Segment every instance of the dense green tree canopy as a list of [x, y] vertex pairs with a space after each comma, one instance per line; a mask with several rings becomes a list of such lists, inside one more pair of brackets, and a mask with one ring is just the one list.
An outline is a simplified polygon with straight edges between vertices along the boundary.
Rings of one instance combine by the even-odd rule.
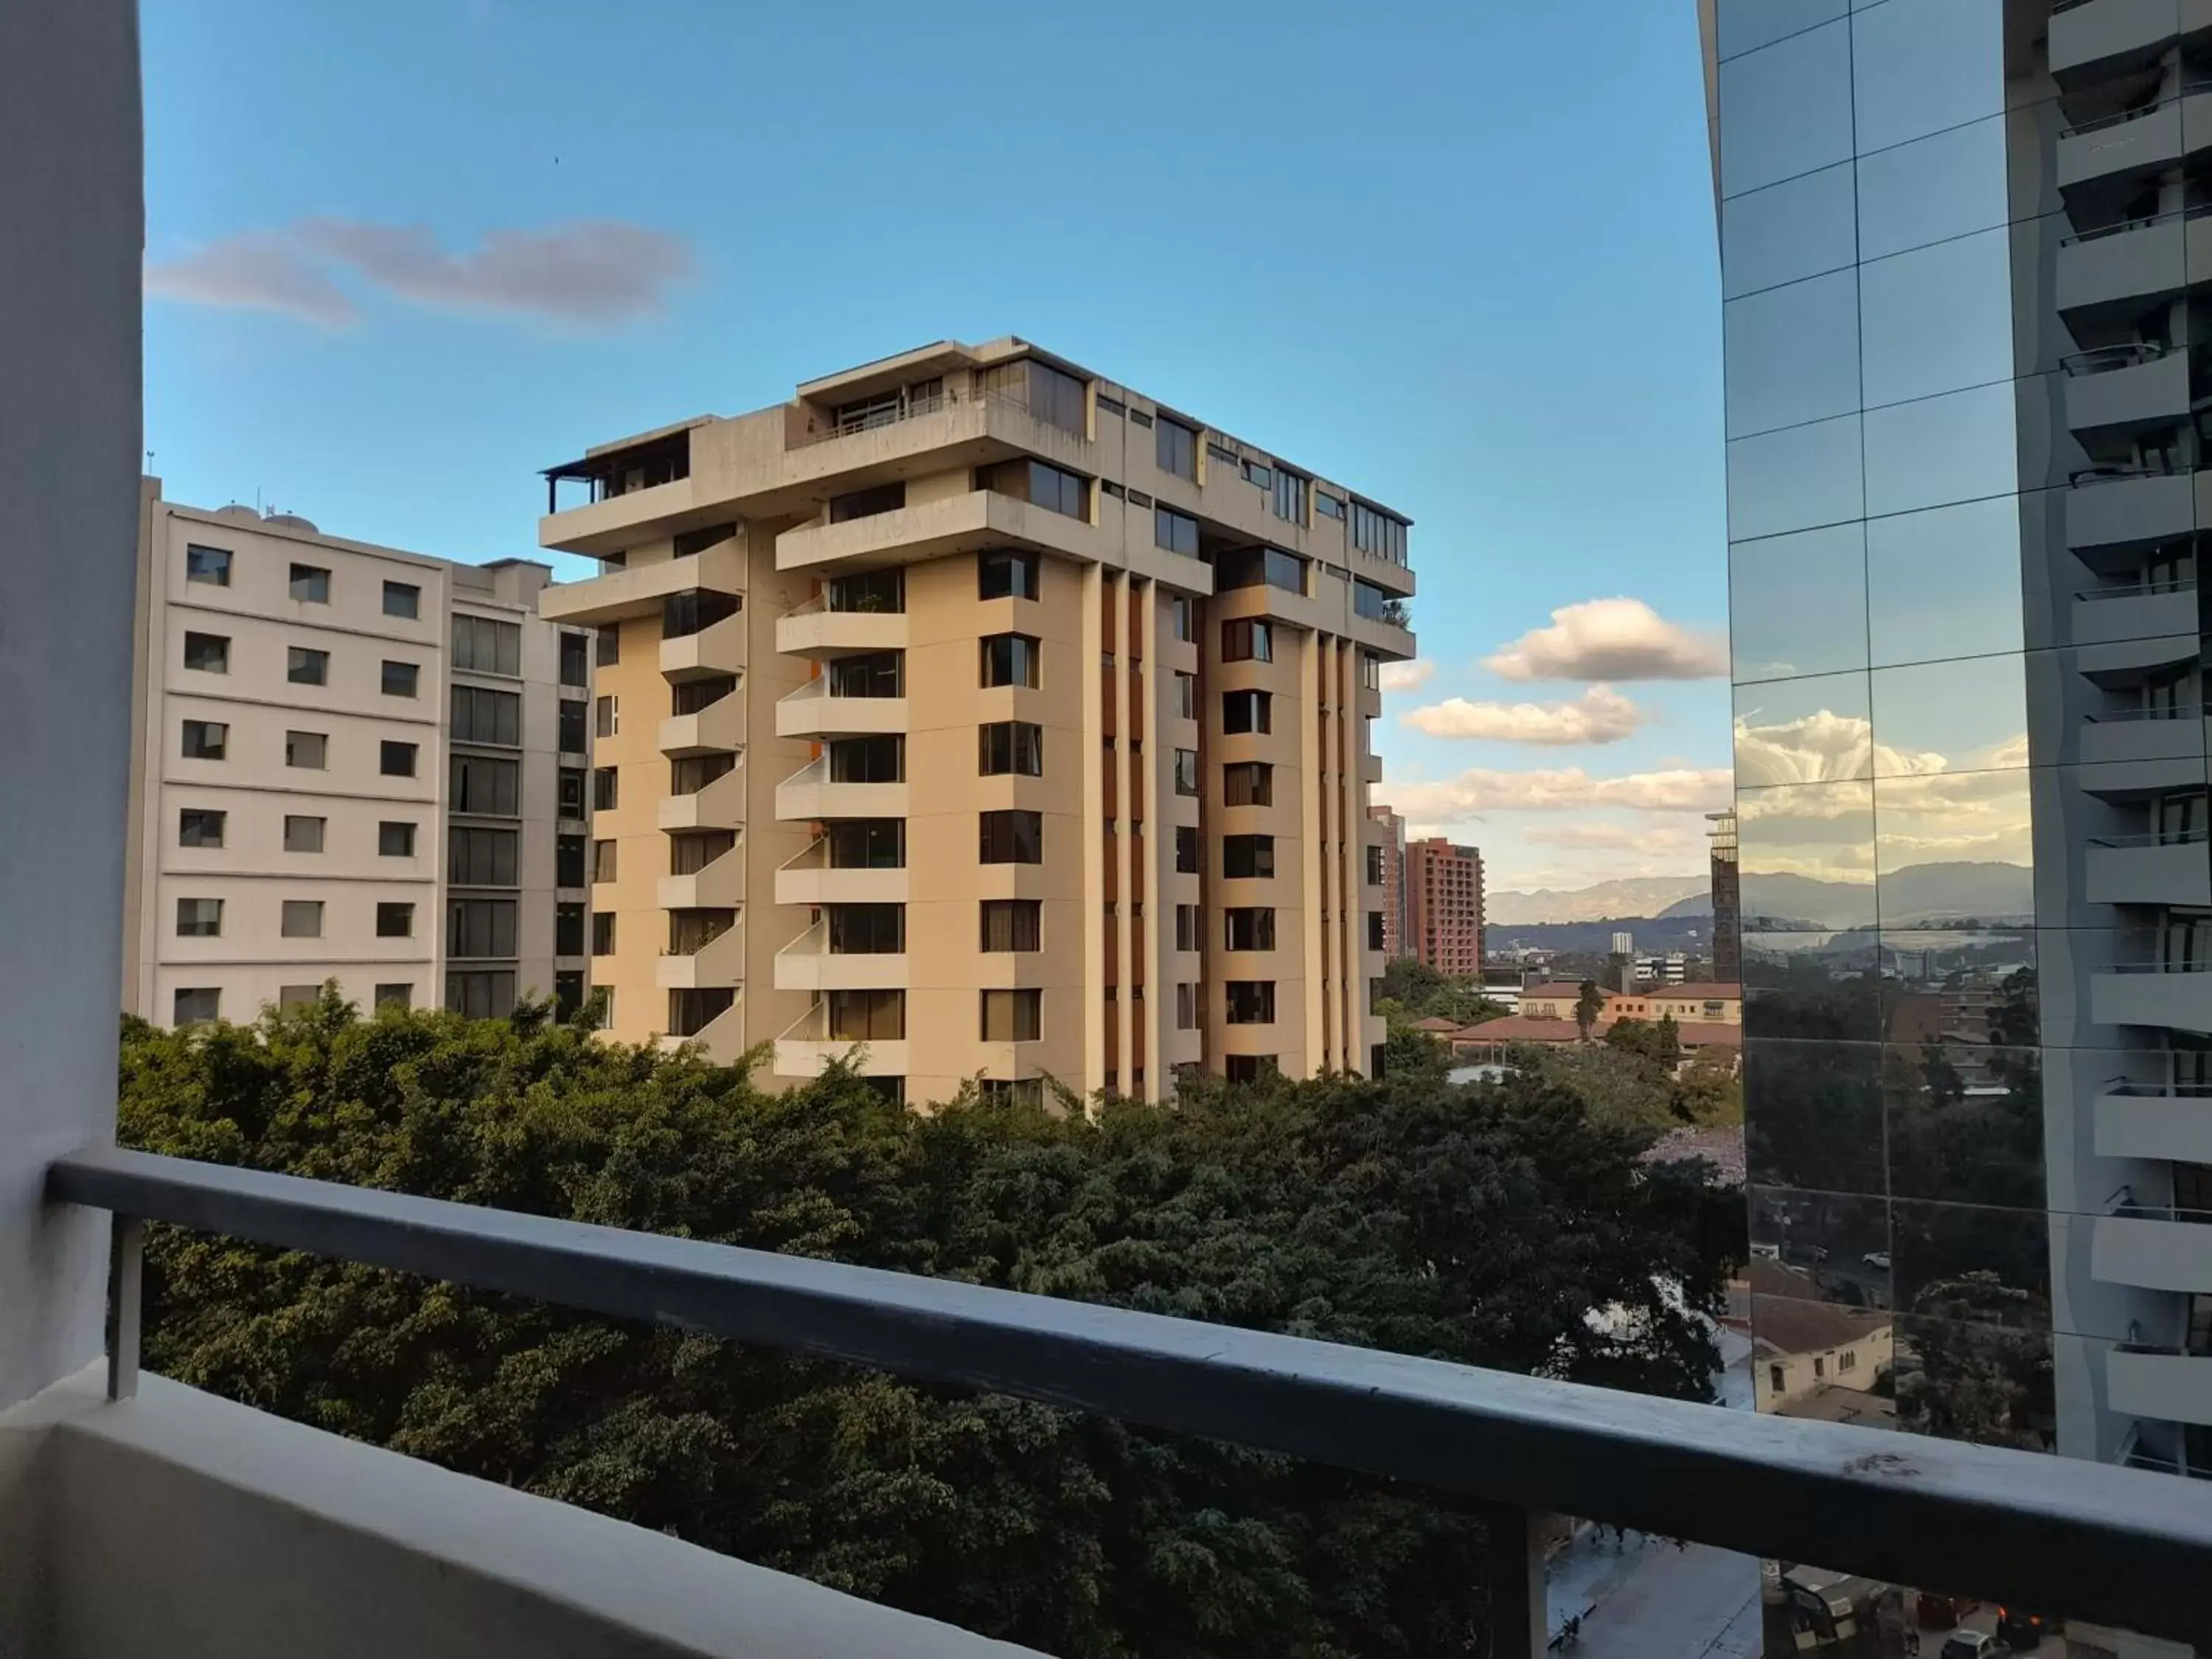
[[[1595, 1121], [1574, 1096], [1537, 1078], [1455, 1090], [1420, 1051], [1393, 1079], [1196, 1087], [1174, 1109], [1107, 1103], [1089, 1118], [963, 1098], [930, 1114], [903, 1111], [841, 1069], [786, 1094], [756, 1088], [744, 1069], [607, 1043], [527, 1007], [507, 1021], [387, 1009], [366, 1020], [335, 1000], [247, 1028], [125, 1031], [120, 1102], [124, 1139], [161, 1152], [1693, 1397], [1705, 1398], [1715, 1353], [1695, 1311], [1717, 1310], [1731, 1231], [1696, 1170], [1639, 1164], [1647, 1134]], [[969, 1396], [661, 1328], [629, 1326], [347, 1264], [157, 1227], [148, 1242], [148, 1364], [173, 1376], [323, 1427], [668, 1531], [757, 1562], [1077, 1659], [1468, 1653], [1480, 1604], [1480, 1524], [1464, 1507], [1414, 1491], [998, 1396]]]
[[1434, 1018], [1448, 1018], [1463, 1026], [1501, 1017], [1510, 1012], [1506, 1006], [1486, 998], [1479, 975], [1449, 975], [1413, 957], [1400, 957], [1387, 961], [1378, 991], [1377, 1009], [1395, 1024]]

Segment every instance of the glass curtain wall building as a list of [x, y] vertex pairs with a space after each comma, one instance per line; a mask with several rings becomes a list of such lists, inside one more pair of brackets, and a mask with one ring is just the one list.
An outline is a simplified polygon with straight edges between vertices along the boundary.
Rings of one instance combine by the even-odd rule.
[[2212, 470], [2198, 470], [2212, 378], [2212, 6], [2188, 0], [1717, 0], [1705, 17], [1723, 258], [1731, 614], [1757, 1389], [1760, 1407], [2212, 1475], [2212, 917], [2197, 540], [2212, 524]]

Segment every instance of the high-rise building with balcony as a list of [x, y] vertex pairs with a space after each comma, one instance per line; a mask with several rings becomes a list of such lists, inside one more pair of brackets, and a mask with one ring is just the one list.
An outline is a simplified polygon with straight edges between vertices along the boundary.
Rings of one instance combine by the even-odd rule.
[[1379, 830], [1382, 866], [1382, 899], [1383, 947], [1386, 957], [1394, 957], [1408, 954], [1405, 878], [1407, 828], [1405, 820], [1387, 805], [1377, 804], [1370, 807], [1370, 816]]
[[941, 343], [805, 384], [790, 401], [736, 418], [706, 417], [606, 444], [550, 471], [544, 544], [599, 558], [602, 574], [541, 595], [544, 616], [599, 629], [592, 839], [593, 984], [610, 991], [615, 1036], [698, 1040], [723, 1058], [772, 1041], [775, 1074], [799, 1079], [858, 1046], [865, 1072], [916, 1102], [948, 1097], [966, 1079], [1031, 1095], [1058, 1084], [1158, 1099], [1184, 1066], [1239, 1075], [1370, 1070], [1383, 1038], [1368, 988], [1382, 965], [1382, 847], [1367, 811], [1380, 663], [1408, 656], [1407, 520], [1376, 503], [1024, 342]]
[[2202, 1475], [2212, 1474], [2212, 873], [2198, 551], [2212, 519], [2204, 407], [2212, 384], [2211, 10], [2177, 0], [1723, 0], [1708, 22], [1723, 283], [1736, 793], [1753, 1247], [1771, 1268], [1754, 1288], [1753, 1332], [1790, 1299], [1886, 1311], [1895, 1322], [1893, 1385], [1832, 1377], [1900, 1426]]
[[495, 1016], [531, 994], [575, 1006], [586, 992], [585, 786], [589, 763], [590, 635], [538, 618], [535, 599], [551, 571], [532, 560], [461, 564], [325, 535], [306, 519], [235, 506], [208, 512], [162, 500], [154, 478], [142, 483], [124, 1007], [160, 1024], [255, 1018], [264, 1006], [310, 1002], [329, 979], [363, 1007], [390, 1000]]
[[1714, 980], [1735, 984], [1741, 979], [1741, 926], [1740, 881], [1737, 863], [1737, 821], [1734, 808], [1705, 815], [1715, 827], [1708, 832], [1709, 854], [1709, 889], [1711, 908], [1711, 954]]
[[1434, 969], [1450, 975], [1476, 975], [1482, 969], [1484, 912], [1483, 863], [1478, 848], [1454, 844], [1442, 836], [1407, 842], [1403, 853], [1402, 872], [1407, 952]]

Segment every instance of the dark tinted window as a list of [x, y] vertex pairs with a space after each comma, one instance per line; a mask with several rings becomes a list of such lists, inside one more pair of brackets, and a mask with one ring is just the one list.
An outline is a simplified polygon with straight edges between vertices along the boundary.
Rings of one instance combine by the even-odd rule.
[[1036, 811], [1014, 810], [981, 812], [979, 861], [984, 863], [1042, 863], [1042, 815]]

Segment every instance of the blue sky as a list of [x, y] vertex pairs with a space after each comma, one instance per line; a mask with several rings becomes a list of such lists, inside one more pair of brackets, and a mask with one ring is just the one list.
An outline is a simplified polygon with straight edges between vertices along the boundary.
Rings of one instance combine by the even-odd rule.
[[532, 553], [542, 467], [621, 432], [777, 401], [800, 380], [935, 338], [1024, 335], [1393, 504], [1413, 516], [1420, 682], [1386, 696], [1382, 798], [1486, 852], [1498, 889], [1700, 870], [1702, 810], [1724, 797], [1728, 742], [1717, 277], [1694, 9], [1688, 0], [1425, 5], [728, 4], [394, 0], [371, 8], [170, 0], [144, 10], [149, 153], [148, 447], [172, 499], [273, 502], [342, 534], [470, 560]]

